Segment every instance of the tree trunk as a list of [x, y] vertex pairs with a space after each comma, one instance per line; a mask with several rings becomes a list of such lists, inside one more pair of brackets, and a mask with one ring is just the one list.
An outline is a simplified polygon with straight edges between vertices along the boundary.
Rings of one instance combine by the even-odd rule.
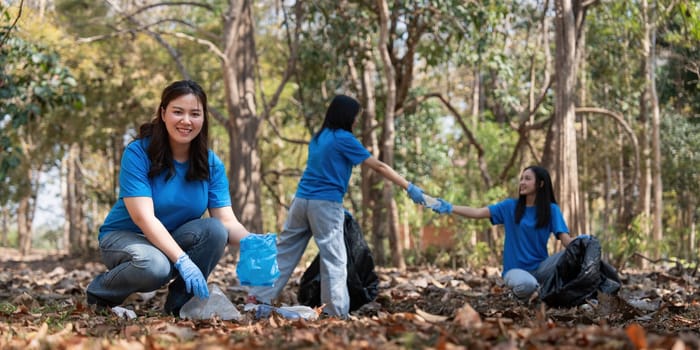
[[257, 139], [261, 119], [257, 114], [255, 78], [255, 69], [257, 62], [251, 1], [238, 1], [230, 6], [224, 32], [225, 58], [223, 62], [225, 95], [229, 118], [226, 126], [229, 138], [230, 159], [229, 179], [232, 196], [232, 206], [241, 223], [249, 230], [256, 232], [262, 232], [260, 157], [259, 159]]
[[71, 208], [73, 204], [72, 195], [70, 191], [70, 187], [73, 169], [70, 167], [71, 154], [70, 150], [63, 158], [61, 162], [60, 176], [61, 178], [61, 194], [62, 204], [64, 211], [64, 219], [62, 236], [59, 242], [58, 249], [70, 249], [69, 247], [71, 227]]
[[87, 253], [89, 240], [85, 212], [85, 187], [83, 175], [80, 165], [80, 161], [82, 154], [82, 149], [81, 145], [77, 143], [72, 143], [64, 161], [64, 166], [65, 178], [63, 182], [63, 196], [65, 218], [63, 240], [66, 247], [71, 254], [80, 255]]
[[[388, 50], [389, 28], [389, 12], [388, 5], [385, 0], [377, 0], [379, 16], [380, 33], [378, 44], [378, 49], [382, 60], [386, 89], [385, 111], [381, 144], [381, 157], [383, 162], [392, 167], [394, 163], [394, 143], [395, 133], [394, 120], [397, 97], [396, 74]], [[392, 265], [400, 269], [405, 269], [405, 262], [403, 256], [403, 249], [399, 235], [398, 209], [393, 194], [393, 188], [394, 184], [387, 180], [384, 180], [382, 195], [382, 201], [386, 210], [387, 220], [386, 220], [392, 256]]]
[[695, 209], [694, 205], [689, 211], [690, 228], [689, 239], [687, 258], [690, 261], [695, 259], [696, 265], [698, 262], [698, 257], [694, 255], [696, 251], [696, 222]]
[[0, 212], [1, 216], [0, 220], [1, 220], [0, 230], [1, 228], [0, 237], [0, 246], [8, 246], [9, 216], [9, 208], [6, 206], [2, 206]]
[[[385, 233], [381, 223], [381, 218], [378, 201], [376, 199], [381, 197], [381, 192], [377, 186], [379, 175], [371, 171], [369, 167], [361, 164], [362, 221], [362, 225], [364, 232], [372, 232], [372, 237], [373, 253], [377, 264], [381, 266], [386, 264], [384, 247], [383, 242], [385, 238]], [[362, 128], [362, 143], [372, 152], [372, 156], [379, 158], [379, 147], [374, 127], [378, 124], [377, 119], [374, 75], [376, 72], [376, 66], [371, 56], [363, 61], [362, 77], [361, 79], [363, 111]]]
[[[591, 234], [592, 224], [590, 220], [589, 200], [588, 191], [581, 191], [581, 205], [580, 209], [583, 213], [582, 220], [582, 231], [579, 233]], [[580, 86], [582, 87], [580, 90], [579, 100], [582, 105], [588, 105], [587, 82], [587, 74], [581, 74], [580, 79]], [[588, 142], [588, 125], [586, 117], [581, 117], [581, 141], [585, 146]], [[589, 163], [585, 153], [582, 152], [580, 161], [584, 179], [589, 178]], [[580, 54], [581, 59], [577, 64], [580, 69], [579, 72], [586, 72], [586, 62], [585, 45], [580, 45], [581, 55]], [[580, 41], [585, 43], [586, 39], [586, 32], [585, 28], [581, 30]]]
[[579, 194], [578, 171], [575, 120], [575, 91], [577, 74], [576, 51], [576, 13], [570, 0], [555, 0], [556, 18], [556, 55], [555, 60], [556, 78], [555, 114], [550, 136], [554, 150], [552, 173], [559, 204], [567, 222], [570, 230], [574, 235], [583, 233], [584, 214], [581, 208], [581, 199]]
[[648, 92], [646, 88], [640, 99], [640, 116], [639, 121], [641, 128], [639, 132], [639, 136], [642, 159], [640, 163], [641, 169], [640, 190], [642, 229], [644, 237], [650, 237], [651, 232], [649, 222], [651, 215], [651, 198], [652, 182], [650, 149], [649, 136], [649, 126], [646, 99]]
[[[480, 112], [481, 82], [481, 58], [479, 57], [474, 67], [472, 86], [471, 116], [471, 126], [473, 130], [477, 130]], [[470, 247], [476, 247], [479, 241], [481, 241], [489, 243], [489, 247], [492, 249], [490, 237], [492, 233], [491, 230], [483, 230], [485, 231], [476, 232], [469, 237]], [[477, 203], [478, 201], [476, 190], [470, 193], [470, 199], [472, 203]], [[470, 169], [465, 169], [466, 175], [469, 176]]]
[[[645, 75], [648, 94], [646, 95], [649, 100], [649, 106], [651, 110], [651, 131], [652, 171], [653, 208], [652, 221], [652, 238], [654, 242], [661, 242], [663, 238], [662, 222], [663, 208], [662, 194], [663, 195], [661, 166], [660, 135], [660, 113], [655, 81], [655, 45], [656, 35], [655, 16], [651, 14], [646, 0], [641, 1], [644, 30], [644, 36], [642, 42], [646, 64], [646, 68]], [[654, 258], [659, 258], [660, 254], [659, 246], [655, 244], [653, 254]]]
[[28, 229], [29, 223], [28, 225], [29, 199], [27, 196], [24, 196], [20, 199], [17, 211], [17, 223], [18, 239], [20, 254], [22, 255], [26, 255], [30, 252], [31, 248], [31, 243], [32, 239], [31, 234], [31, 230]]

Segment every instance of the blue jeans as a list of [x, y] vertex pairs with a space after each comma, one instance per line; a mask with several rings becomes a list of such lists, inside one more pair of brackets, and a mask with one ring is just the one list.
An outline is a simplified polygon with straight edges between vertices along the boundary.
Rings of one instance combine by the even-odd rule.
[[[103, 262], [109, 270], [96, 276], [87, 288], [88, 303], [112, 307], [120, 304], [130, 295], [135, 292], [149, 292], [159, 289], [175, 277], [174, 281], [169, 286], [169, 290], [164, 312], [178, 314], [180, 309], [194, 294], [187, 293], [185, 283], [167, 256], [150, 242], [143, 234], [127, 231], [113, 231], [103, 236], [99, 243]], [[228, 238], [227, 230], [218, 219], [211, 218], [193, 220], [184, 224], [171, 233], [176, 242], [190, 257], [206, 278], [215, 267], [223, 254]]]
[[341, 203], [321, 200], [310, 200], [299, 198], [295, 198], [292, 203], [283, 230], [278, 237], [278, 252], [277, 259], [280, 272], [280, 276], [272, 287], [252, 287], [250, 293], [258, 300], [265, 303], [269, 303], [279, 296], [301, 258], [312, 235], [319, 249], [321, 285], [321, 303], [326, 305], [323, 311], [332, 316], [346, 317], [349, 312], [349, 297], [347, 285], [347, 255], [344, 238], [344, 210]]
[[507, 271], [504, 277], [506, 286], [512, 289], [516, 297], [521, 300], [528, 300], [533, 293], [538, 290], [539, 286], [554, 272], [557, 262], [564, 252], [565, 251], [561, 251], [548, 257], [548, 258], [541, 262], [537, 269], [529, 272], [525, 270], [516, 268]]

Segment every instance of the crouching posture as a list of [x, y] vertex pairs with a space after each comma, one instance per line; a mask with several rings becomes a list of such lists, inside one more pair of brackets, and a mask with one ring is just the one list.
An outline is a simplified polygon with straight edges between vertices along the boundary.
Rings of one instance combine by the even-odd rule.
[[505, 229], [505, 238], [503, 252], [503, 277], [507, 286], [511, 288], [515, 296], [524, 302], [535, 296], [539, 287], [553, 272], [561, 252], [548, 256], [547, 243], [552, 233], [567, 247], [572, 240], [569, 231], [555, 198], [551, 178], [547, 170], [537, 166], [529, 166], [522, 171], [519, 183], [519, 197], [506, 199], [498, 203], [480, 208], [454, 205], [442, 199], [438, 199], [440, 204], [432, 209], [441, 214], [455, 214], [472, 219], [489, 218], [493, 225], [503, 224]]
[[[86, 292], [88, 304], [104, 307], [119, 306], [131, 293], [155, 291], [171, 281], [164, 309], [166, 313], [178, 315], [181, 307], [193, 296], [208, 298], [207, 277], [217, 264], [223, 253], [227, 243], [236, 244], [250, 233], [238, 221], [232, 210], [227, 177], [223, 163], [208, 147], [208, 122], [206, 94], [198, 84], [192, 81], [177, 81], [165, 88], [154, 118], [141, 126], [137, 139], [128, 144], [122, 156], [119, 178], [119, 198], [100, 228], [99, 243], [103, 261], [109, 270], [98, 275], [89, 285]], [[210, 217], [201, 218], [207, 209]]]

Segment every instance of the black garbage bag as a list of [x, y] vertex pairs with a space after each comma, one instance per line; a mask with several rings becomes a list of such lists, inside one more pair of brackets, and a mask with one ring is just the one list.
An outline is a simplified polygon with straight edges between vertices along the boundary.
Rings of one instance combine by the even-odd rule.
[[[356, 310], [365, 304], [375, 299], [378, 293], [378, 285], [379, 281], [374, 269], [374, 260], [368, 245], [365, 240], [361, 229], [350, 213], [346, 211], [344, 222], [344, 236], [347, 253], [347, 283], [350, 299], [350, 311]], [[320, 258], [318, 254], [302, 276], [297, 297], [299, 303], [311, 307], [321, 306], [320, 267]]]
[[601, 245], [596, 237], [573, 240], [568, 246], [557, 262], [555, 271], [542, 284], [540, 291], [540, 299], [552, 307], [573, 307], [585, 303], [587, 299], [596, 299], [598, 291], [608, 294], [615, 294], [621, 288], [621, 282], [616, 271], [612, 266], [601, 260]]

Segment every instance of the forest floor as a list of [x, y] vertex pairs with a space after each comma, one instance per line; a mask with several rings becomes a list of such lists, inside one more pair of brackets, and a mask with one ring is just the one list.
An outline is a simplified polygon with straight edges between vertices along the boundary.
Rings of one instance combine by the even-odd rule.
[[[20, 259], [17, 251], [0, 248], [0, 349], [254, 349], [512, 349], [700, 349], [700, 277], [696, 271], [684, 271], [676, 266], [643, 271], [618, 270], [624, 285], [616, 296], [599, 294], [598, 301], [567, 309], [548, 308], [542, 303], [523, 304], [512, 298], [495, 268], [449, 270], [432, 267], [410, 268], [404, 271], [377, 267], [381, 291], [375, 301], [352, 313], [350, 319], [321, 318], [311, 321], [286, 319], [275, 313], [269, 317], [256, 319], [254, 312], [244, 310], [246, 288], [238, 285], [231, 256], [225, 258], [210, 277], [209, 282], [218, 285], [242, 313], [240, 320], [224, 321], [218, 318], [195, 321], [166, 316], [160, 313], [167, 289], [163, 288], [148, 298], [129, 298], [123, 306], [137, 313], [134, 319], [122, 318], [109, 312], [94, 310], [86, 305], [84, 290], [93, 277], [105, 268], [98, 260], [55, 255], [35, 254]], [[295, 301], [301, 269], [297, 269], [281, 299], [292, 305]]]

